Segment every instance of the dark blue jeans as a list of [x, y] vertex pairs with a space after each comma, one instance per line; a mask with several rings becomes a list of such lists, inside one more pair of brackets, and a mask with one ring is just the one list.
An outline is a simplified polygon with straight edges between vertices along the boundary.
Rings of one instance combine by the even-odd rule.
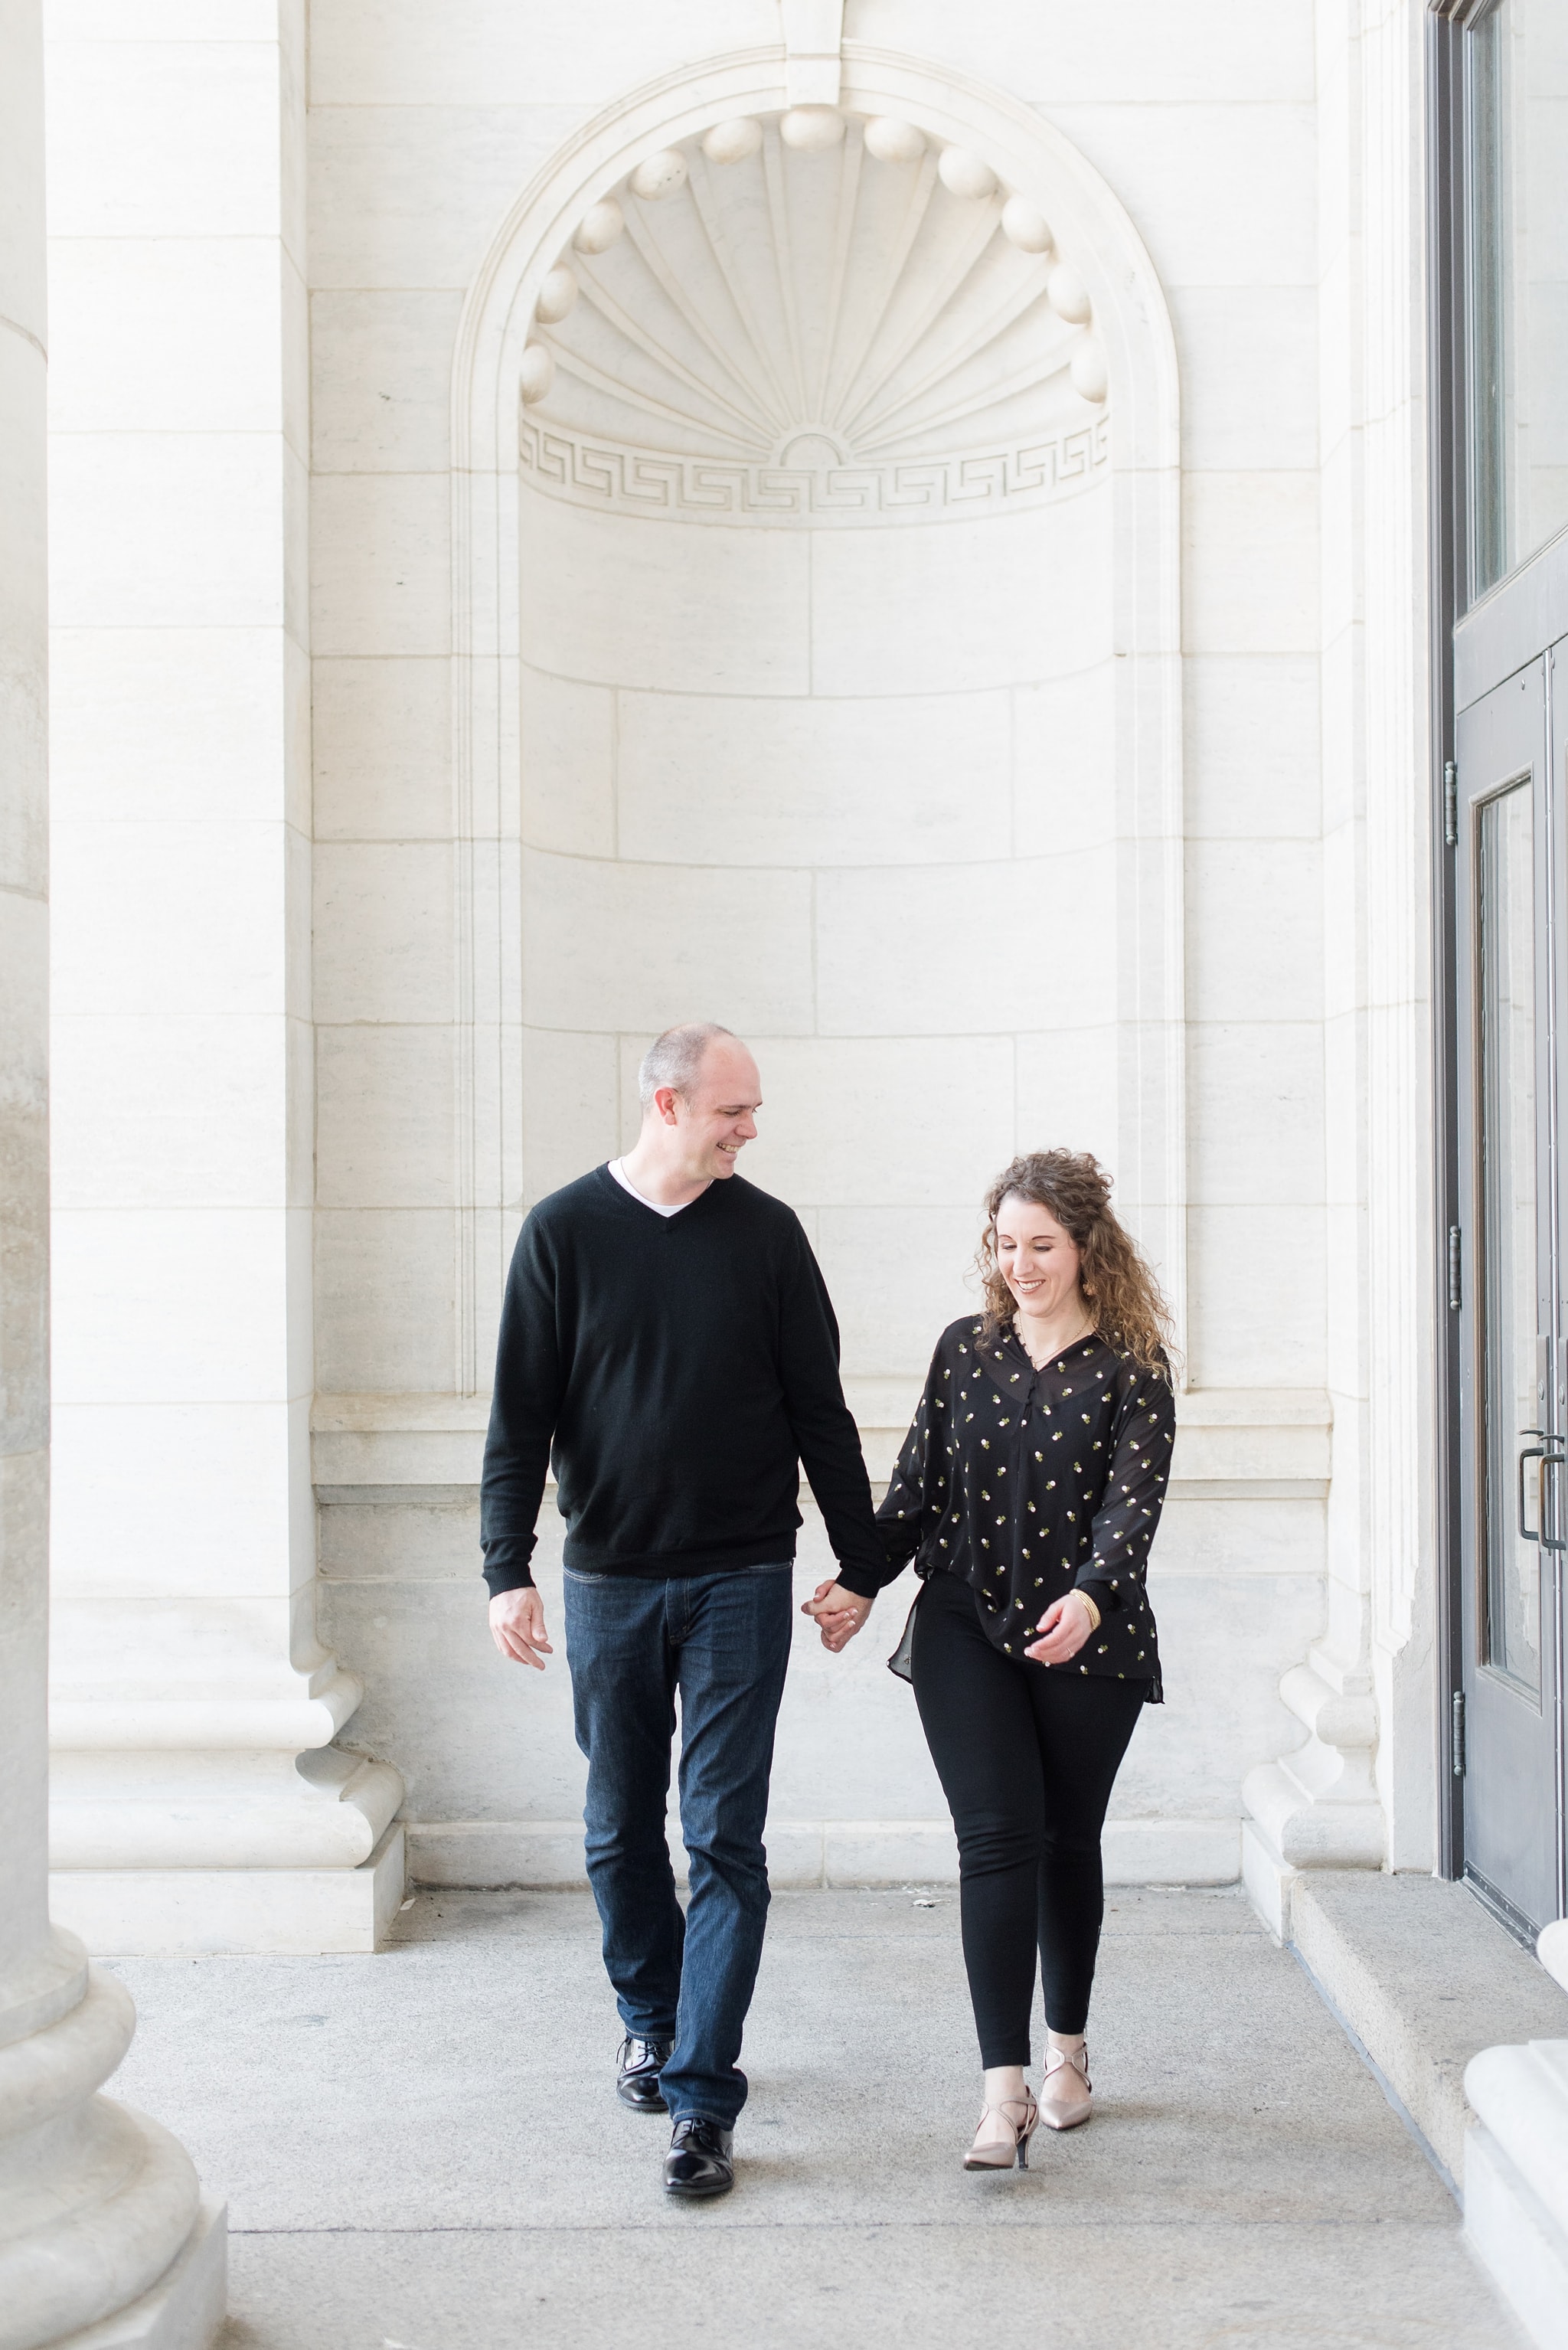
[[[791, 1562], [686, 1578], [654, 1578], [565, 1572], [565, 1618], [577, 1742], [589, 1762], [585, 1823], [587, 1869], [601, 1921], [604, 1960], [628, 2033], [675, 2042], [661, 2082], [673, 2120], [700, 2116], [731, 2128], [743, 2106], [748, 2084], [737, 2063], [762, 1950], [769, 1895], [763, 1835], [776, 1719], [784, 1682], [793, 1624]], [[677, 1898], [665, 1826], [677, 1690], [680, 1699], [680, 1808], [691, 1888], [685, 1915]]]

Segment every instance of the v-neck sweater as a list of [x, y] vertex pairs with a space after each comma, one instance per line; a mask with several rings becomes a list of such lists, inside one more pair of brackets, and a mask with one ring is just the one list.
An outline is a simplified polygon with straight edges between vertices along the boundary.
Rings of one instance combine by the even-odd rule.
[[553, 1460], [569, 1569], [618, 1575], [685, 1576], [793, 1558], [800, 1519], [798, 1466], [804, 1465], [836, 1557], [879, 1575], [884, 1566], [857, 1432], [841, 1390], [837, 1324], [810, 1244], [794, 1211], [737, 1175], [716, 1180], [676, 1216], [665, 1217], [615, 1181], [607, 1164], [555, 1193], [531, 1210], [514, 1248], [504, 1302], [482, 1485], [483, 1572], [493, 1594], [531, 1584], [535, 1521]]
[[[1151, 1703], [1163, 1696], [1156, 1627], [1146, 1588], [1147, 1558], [1168, 1487], [1175, 1426], [1174, 1395], [1165, 1370], [1147, 1368], [1098, 1335], [1076, 1341], [1038, 1367], [1010, 1330], [986, 1336], [982, 1320], [967, 1317], [950, 1326], [938, 1342], [923, 1394], [877, 1519], [887, 1557], [877, 1582], [889, 1583], [913, 1557], [921, 1575], [946, 1571], [971, 1585], [992, 1645], [1021, 1660], [1044, 1609], [1075, 1586], [1096, 1603], [1102, 1622], [1064, 1670], [1147, 1682]], [[858, 1590], [875, 1589], [851, 1570], [842, 1578]]]

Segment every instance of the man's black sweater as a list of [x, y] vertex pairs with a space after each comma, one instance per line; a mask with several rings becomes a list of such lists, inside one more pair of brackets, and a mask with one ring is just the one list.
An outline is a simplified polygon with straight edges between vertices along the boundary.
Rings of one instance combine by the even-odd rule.
[[535, 1520], [553, 1457], [571, 1568], [628, 1575], [685, 1576], [793, 1557], [799, 1523], [797, 1463], [804, 1463], [836, 1557], [879, 1583], [887, 1572], [856, 1428], [841, 1393], [836, 1323], [814, 1253], [794, 1211], [735, 1175], [717, 1181], [674, 1216], [664, 1217], [628, 1194], [603, 1166], [535, 1205], [519, 1234], [505, 1290], [482, 1489], [482, 1541], [492, 1595], [530, 1584]]

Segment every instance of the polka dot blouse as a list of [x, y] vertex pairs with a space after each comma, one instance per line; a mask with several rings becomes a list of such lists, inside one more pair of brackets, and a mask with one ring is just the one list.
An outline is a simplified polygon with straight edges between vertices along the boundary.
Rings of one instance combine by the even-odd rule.
[[1145, 1589], [1147, 1558], [1168, 1486], [1175, 1423], [1172, 1388], [1163, 1373], [1144, 1368], [1099, 1336], [1077, 1342], [1038, 1370], [1011, 1331], [982, 1339], [981, 1320], [968, 1317], [949, 1326], [938, 1343], [921, 1401], [877, 1519], [892, 1579], [912, 1557], [919, 1574], [956, 1574], [976, 1591], [986, 1629], [996, 1647], [1021, 1659], [1044, 1607], [1076, 1586], [1098, 1605], [1102, 1624], [1064, 1669], [1148, 1683], [1148, 1702], [1163, 1700], [1156, 1627]]

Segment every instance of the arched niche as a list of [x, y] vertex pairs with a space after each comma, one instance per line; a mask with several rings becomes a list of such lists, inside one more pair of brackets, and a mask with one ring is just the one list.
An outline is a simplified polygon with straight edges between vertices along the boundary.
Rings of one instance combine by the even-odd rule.
[[[919, 1367], [938, 1312], [953, 1312], [980, 1183], [1012, 1149], [1063, 1140], [1100, 1151], [1180, 1314], [1185, 1290], [1177, 400], [1172, 336], [1150, 262], [1116, 200], [1067, 141], [1006, 97], [911, 59], [846, 46], [840, 137], [792, 146], [778, 54], [727, 58], [648, 88], [581, 130], [517, 203], [469, 296], [454, 371], [454, 563], [461, 1031], [458, 1085], [460, 1359], [475, 1387], [516, 1207], [618, 1144], [629, 1072], [648, 1034], [676, 1017], [726, 1018], [758, 1045], [770, 1107], [753, 1171], [806, 1211], [845, 1319], [847, 1371], [900, 1378]], [[888, 118], [917, 127], [920, 151], [877, 156], [864, 127]], [[703, 151], [707, 133], [754, 122], [723, 161]], [[604, 240], [583, 222], [610, 199], [626, 224]]]

